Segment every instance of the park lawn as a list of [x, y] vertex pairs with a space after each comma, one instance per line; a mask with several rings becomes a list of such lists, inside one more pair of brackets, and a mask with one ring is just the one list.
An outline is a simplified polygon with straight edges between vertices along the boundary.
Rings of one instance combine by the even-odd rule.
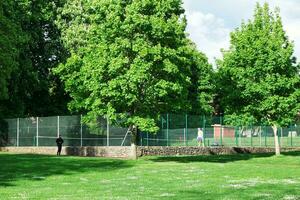
[[54, 156], [0, 153], [0, 199], [55, 199], [59, 200], [66, 199], [164, 199], [284, 199], [288, 200], [295, 199], [300, 199], [300, 152], [296, 152], [277, 157], [271, 154], [241, 155], [206, 156], [149, 157], [143, 157], [136, 161], [132, 160], [66, 156], [58, 157]]

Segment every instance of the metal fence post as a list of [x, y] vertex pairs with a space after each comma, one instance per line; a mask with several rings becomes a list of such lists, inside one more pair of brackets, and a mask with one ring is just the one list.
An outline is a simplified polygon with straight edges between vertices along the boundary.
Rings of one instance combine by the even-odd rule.
[[291, 139], [290, 143], [291, 141], [291, 148], [293, 145], [293, 131], [290, 131]]
[[149, 136], [147, 131], [147, 146], [149, 146]]
[[106, 116], [107, 120], [107, 146], [111, 145], [109, 143], [109, 120], [108, 116]]
[[18, 148], [19, 144], [19, 127], [20, 129], [19, 125], [20, 121], [18, 117], [17, 119], [17, 139], [16, 144]]
[[222, 147], [223, 143], [223, 127], [224, 126], [220, 125], [220, 144]]
[[[164, 129], [164, 125], [165, 121], [163, 115], [160, 116], [161, 120], [161, 128], [160, 130], [161, 136], [164, 140], [165, 138]], [[156, 135], [156, 140], [158, 140], [157, 136]]]
[[238, 129], [239, 141], [239, 146], [242, 146], [242, 135], [240, 130], [240, 126]]
[[[280, 139], [279, 130], [281, 129], [277, 128], [276, 137], [277, 137], [279, 148], [280, 146]], [[275, 148], [275, 143], [274, 146]]]
[[184, 128], [183, 130], [184, 142], [185, 147], [186, 145], [186, 128]]
[[83, 145], [83, 130], [82, 117], [82, 113], [80, 116], [80, 142], [81, 148]]
[[60, 127], [59, 129], [60, 123], [60, 116], [57, 116], [57, 137], [59, 137], [60, 133]]
[[39, 126], [39, 117], [37, 117], [36, 120], [36, 145], [38, 148], [39, 144], [39, 130], [38, 132]]
[[283, 128], [281, 126], [281, 135], [280, 144], [282, 148], [283, 145]]
[[[204, 146], [206, 146], [205, 141], [206, 143], [206, 137], [205, 135], [206, 131], [205, 133], [206, 129], [205, 131], [206, 122], [205, 115], [203, 117], [203, 140]], [[198, 137], [198, 136], [197, 135], [197, 137]]]
[[235, 140], [236, 146], [240, 146], [238, 144], [238, 136], [237, 127], [236, 126], [234, 127], [235, 133]]
[[222, 113], [220, 113], [220, 119], [219, 117], [220, 123], [220, 144], [222, 147], [223, 143], [223, 131], [222, 120], [223, 122], [222, 117]]
[[186, 147], [188, 143], [187, 139], [188, 141], [188, 116], [186, 113], [185, 118], [185, 126], [186, 124], [185, 129], [186, 127], [185, 136], [185, 145]]
[[164, 124], [163, 126], [164, 122], [163, 119], [164, 121], [163, 116], [161, 116], [161, 134], [163, 137], [163, 130]]
[[251, 125], [250, 138], [250, 146], [253, 147], [253, 140], [252, 136], [253, 132], [253, 126]]
[[265, 125], [264, 129], [265, 127], [265, 147], [267, 147], [267, 127]]
[[262, 127], [260, 125], [259, 129], [259, 133], [260, 141], [260, 147], [262, 147], [262, 136], [261, 138], [262, 131]]
[[169, 114], [167, 114], [167, 146], [169, 146]]

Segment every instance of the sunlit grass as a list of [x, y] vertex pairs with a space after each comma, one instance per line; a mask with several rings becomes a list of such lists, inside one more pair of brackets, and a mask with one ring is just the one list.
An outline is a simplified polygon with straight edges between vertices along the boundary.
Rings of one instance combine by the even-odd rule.
[[158, 157], [143, 157], [136, 161], [130, 160], [79, 157], [61, 157], [37, 155], [20, 155], [0, 153], [0, 199], [300, 199], [300, 153], [295, 152], [278, 157], [271, 156], [273, 154], [206, 156]]

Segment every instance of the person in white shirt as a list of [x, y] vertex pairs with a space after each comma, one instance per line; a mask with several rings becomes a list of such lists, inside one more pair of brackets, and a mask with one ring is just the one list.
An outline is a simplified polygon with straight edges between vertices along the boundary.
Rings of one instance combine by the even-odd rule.
[[203, 135], [203, 130], [200, 128], [198, 128], [198, 133], [197, 138], [198, 146], [200, 146], [204, 147], [203, 139], [204, 133]]

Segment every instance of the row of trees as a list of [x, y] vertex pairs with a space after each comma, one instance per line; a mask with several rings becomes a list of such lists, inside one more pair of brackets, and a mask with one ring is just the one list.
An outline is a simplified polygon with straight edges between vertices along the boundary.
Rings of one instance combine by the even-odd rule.
[[150, 0], [90, 0], [54, 0], [50, 1], [36, 0], [0, 1], [0, 112], [4, 116], [66, 114], [68, 108], [73, 112], [87, 113], [85, 121], [90, 121], [101, 115], [106, 115], [112, 120], [121, 119], [129, 128], [134, 140], [138, 129], [151, 132], [158, 131], [155, 121], [160, 114], [167, 112], [199, 114], [225, 113], [228, 123], [239, 125], [249, 122], [272, 124], [276, 136], [278, 126], [285, 126], [294, 121], [299, 109], [300, 85], [299, 68], [293, 55], [293, 43], [289, 41], [282, 24], [278, 9], [271, 13], [267, 4], [261, 6], [257, 4], [253, 19], [243, 23], [231, 33], [231, 45], [228, 51], [223, 51], [223, 60], [218, 60], [216, 70], [209, 64], [205, 55], [197, 50], [193, 42], [189, 40], [185, 31], [187, 22], [185, 18], [181, 0], [154, 1]]

